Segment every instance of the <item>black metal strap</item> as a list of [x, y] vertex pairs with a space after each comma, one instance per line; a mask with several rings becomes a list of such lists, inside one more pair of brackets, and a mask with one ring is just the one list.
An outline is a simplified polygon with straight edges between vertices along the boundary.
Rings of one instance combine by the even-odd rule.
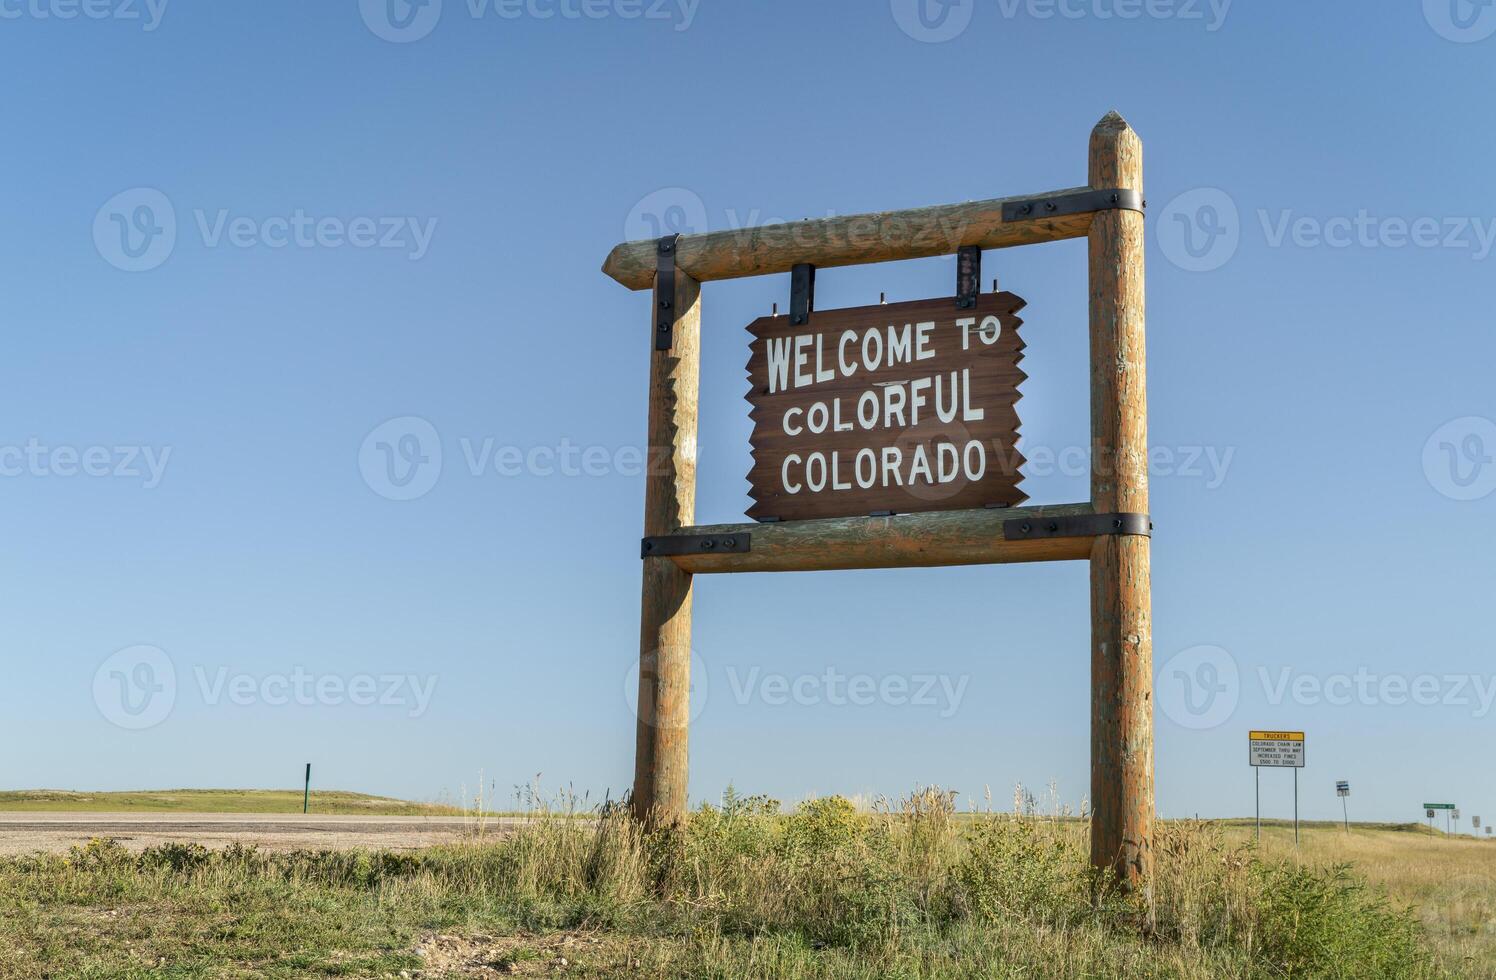
[[1003, 222], [1010, 222], [1108, 210], [1130, 210], [1143, 213], [1146, 207], [1146, 201], [1140, 191], [1126, 189], [1095, 189], [1079, 191], [1048, 197], [1014, 201], [1003, 204]]
[[792, 275], [790, 314], [791, 325], [803, 325], [808, 323], [810, 315], [814, 310], [815, 266], [802, 263], [793, 266]]
[[657, 242], [657, 270], [655, 295], [657, 300], [655, 339], [655, 351], [667, 351], [672, 348], [676, 312], [674, 306], [676, 291], [676, 252], [679, 234], [662, 237]]
[[718, 553], [748, 553], [751, 549], [751, 533], [734, 533], [726, 535], [707, 536], [683, 535], [644, 537], [641, 543], [641, 558]]
[[1022, 518], [1005, 521], [1003, 527], [1005, 540], [1030, 540], [1071, 537], [1093, 537], [1107, 535], [1134, 535], [1151, 537], [1152, 525], [1149, 515], [1134, 513], [1105, 514]]
[[956, 304], [958, 309], [970, 309], [976, 306], [980, 290], [982, 255], [980, 246], [963, 246], [958, 250], [957, 261], [957, 297]]

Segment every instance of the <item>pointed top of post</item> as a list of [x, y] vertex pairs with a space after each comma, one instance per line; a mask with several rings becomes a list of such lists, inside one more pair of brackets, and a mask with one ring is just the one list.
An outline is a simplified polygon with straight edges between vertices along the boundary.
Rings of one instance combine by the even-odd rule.
[[1103, 131], [1118, 131], [1127, 130], [1131, 128], [1123, 116], [1117, 110], [1112, 109], [1099, 121], [1093, 129], [1093, 133], [1099, 133]]
[[1090, 137], [1089, 152], [1089, 182], [1092, 187], [1123, 187], [1141, 190], [1141, 165], [1142, 149], [1140, 137], [1116, 110], [1110, 110], [1094, 127]]

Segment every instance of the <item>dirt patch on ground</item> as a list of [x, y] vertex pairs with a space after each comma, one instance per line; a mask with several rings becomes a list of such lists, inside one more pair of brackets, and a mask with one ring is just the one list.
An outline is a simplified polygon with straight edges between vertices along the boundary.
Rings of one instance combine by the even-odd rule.
[[[345, 849], [353, 848], [410, 851], [442, 844], [479, 839], [476, 825], [460, 818], [417, 817], [185, 814], [96, 814], [0, 813], [0, 857], [39, 853], [66, 853], [71, 847], [85, 845], [94, 838], [112, 839], [133, 852], [170, 842], [198, 843], [213, 850], [238, 842], [270, 851]], [[510, 833], [521, 821], [505, 819], [488, 821], [483, 830], [488, 839]]]
[[618, 938], [582, 933], [544, 935], [484, 936], [463, 937], [444, 934], [428, 935], [415, 950], [425, 966], [408, 974], [413, 978], [450, 978], [526, 976], [627, 976], [641, 971], [641, 963]]

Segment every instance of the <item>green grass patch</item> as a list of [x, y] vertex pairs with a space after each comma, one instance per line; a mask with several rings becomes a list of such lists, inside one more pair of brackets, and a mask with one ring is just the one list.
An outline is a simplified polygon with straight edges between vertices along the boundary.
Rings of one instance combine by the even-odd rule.
[[[303, 790], [180, 789], [176, 790], [109, 792], [81, 792], [57, 790], [0, 791], [0, 812], [89, 812], [298, 814], [302, 812]], [[351, 792], [315, 791], [311, 795], [311, 812], [319, 814], [385, 816], [460, 815], [464, 811], [454, 807], [406, 801]]]

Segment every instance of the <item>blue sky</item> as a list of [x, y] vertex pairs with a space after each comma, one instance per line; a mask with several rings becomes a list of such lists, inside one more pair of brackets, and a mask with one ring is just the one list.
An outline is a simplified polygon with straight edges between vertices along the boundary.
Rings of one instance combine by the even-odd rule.
[[[1158, 802], [1164, 815], [1250, 813], [1249, 728], [1307, 730], [1303, 815], [1338, 816], [1334, 780], [1352, 781], [1352, 817], [1416, 820], [1435, 797], [1496, 818], [1482, 741], [1492, 730], [1491, 533], [1496, 527], [1494, 340], [1495, 135], [1477, 110], [1496, 73], [1496, 9], [1450, 0], [1294, 5], [1018, 0], [840, 3], [550, 2], [145, 4], [144, 0], [0, 0], [3, 309], [6, 341], [0, 400], [0, 603], [7, 682], [0, 691], [6, 787], [292, 786], [309, 760], [318, 785], [423, 798], [530, 781], [614, 796], [631, 782], [634, 720], [625, 692], [636, 655], [649, 303], [598, 272], [621, 239], [1044, 191], [1084, 183], [1089, 128], [1116, 107], [1146, 146], [1151, 419]], [[1087, 568], [1080, 564], [702, 578], [696, 587], [697, 713], [692, 732], [692, 798], [713, 798], [728, 784], [793, 800], [814, 793], [894, 794], [932, 781], [1006, 805], [1018, 780], [1078, 804], [1088, 785]], [[984, 270], [1027, 299], [1023, 430], [1034, 502], [1084, 500], [1087, 416], [1085, 244], [987, 252]], [[787, 275], [711, 284], [705, 289], [698, 518], [739, 520], [747, 500], [746, 324], [789, 298]], [[822, 272], [820, 308], [940, 296], [953, 289], [953, 258]], [[413, 485], [382, 477], [382, 443], [428, 461]], [[1263, 774], [1267, 813], [1289, 815], [1290, 775]], [[880, 686], [871, 704], [850, 703], [837, 688], [863, 676]]]

